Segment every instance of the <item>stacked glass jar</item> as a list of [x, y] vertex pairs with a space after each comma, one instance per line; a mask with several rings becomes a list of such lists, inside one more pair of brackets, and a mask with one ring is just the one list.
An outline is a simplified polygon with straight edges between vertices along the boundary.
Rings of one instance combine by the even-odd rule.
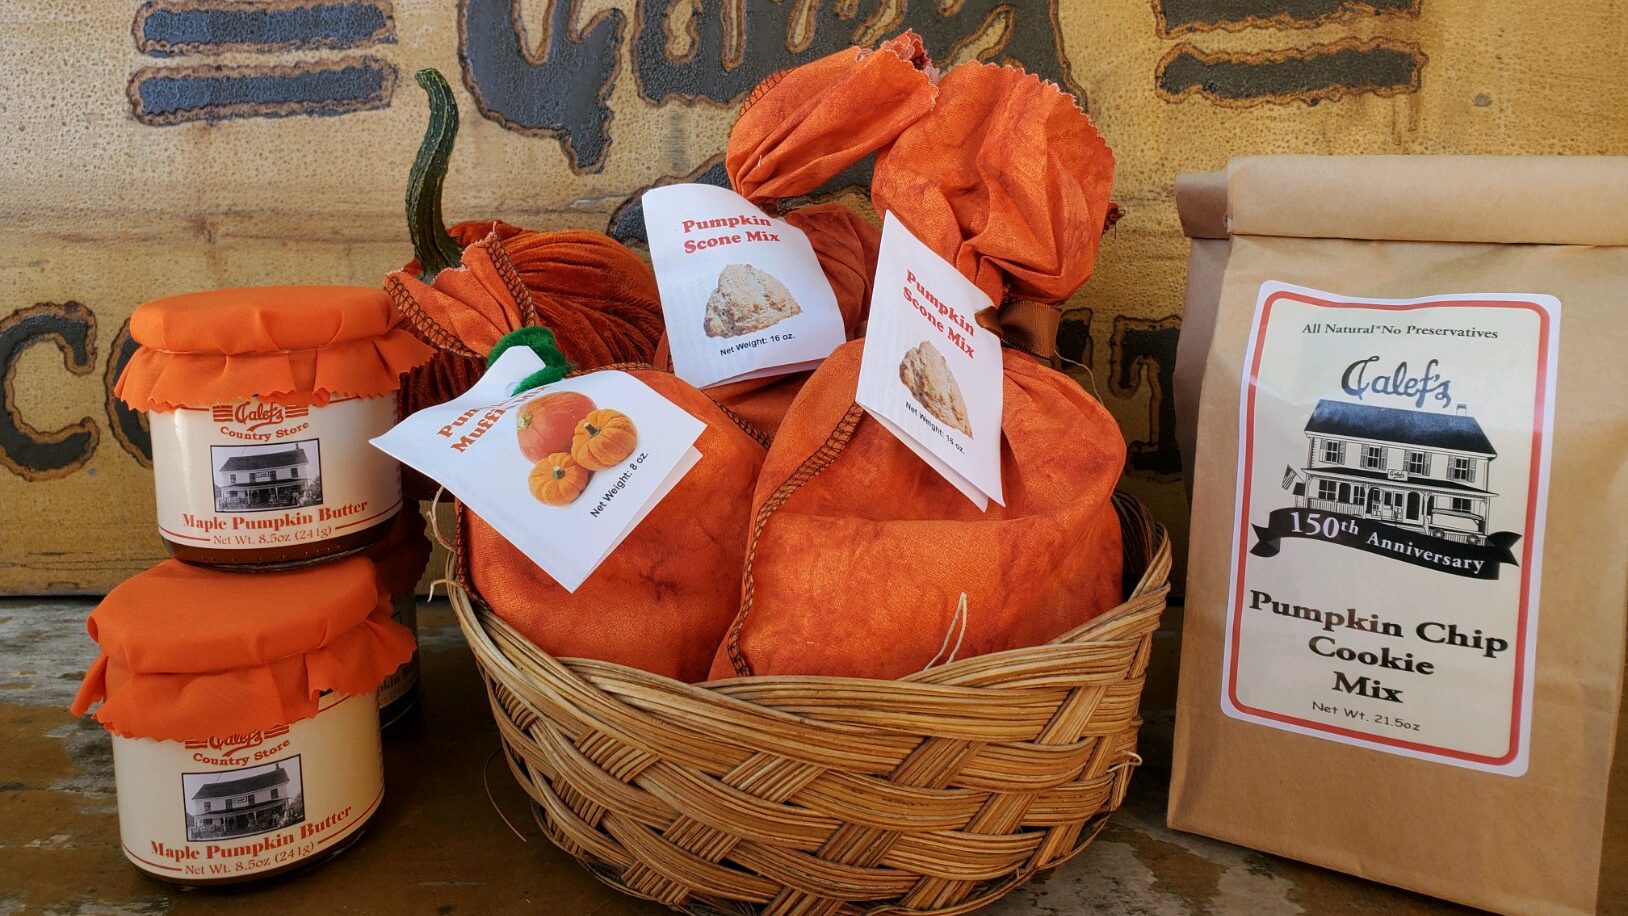
[[73, 706], [77, 713], [102, 700], [97, 717], [112, 733], [124, 853], [139, 869], [174, 884], [219, 884], [261, 879], [314, 863], [353, 843], [379, 807], [383, 791], [380, 706], [392, 720], [411, 705], [416, 690], [415, 587], [430, 553], [417, 503], [404, 504], [398, 465], [368, 442], [394, 424], [401, 375], [426, 361], [430, 350], [400, 327], [388, 296], [374, 288], [295, 286], [219, 290], [159, 299], [137, 308], [129, 327], [138, 347], [114, 393], [150, 419], [159, 534], [174, 557], [116, 587], [90, 616], [89, 629], [102, 648]]

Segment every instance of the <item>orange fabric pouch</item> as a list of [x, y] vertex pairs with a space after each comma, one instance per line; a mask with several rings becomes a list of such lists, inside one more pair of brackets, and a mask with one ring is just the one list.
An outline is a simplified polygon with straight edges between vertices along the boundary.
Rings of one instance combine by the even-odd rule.
[[[685, 680], [703, 679], [717, 644], [739, 606], [739, 588], [752, 489], [766, 446], [701, 391], [674, 376], [645, 367], [619, 366], [707, 425], [696, 445], [703, 457], [574, 593], [567, 592], [479, 516], [459, 504], [458, 569], [459, 583], [549, 654], [611, 661]], [[489, 357], [514, 341], [537, 346], [538, 309], [495, 233], [463, 250], [461, 266], [441, 270], [432, 286], [411, 275], [391, 275], [399, 288], [408, 291], [424, 325], [466, 352]], [[557, 350], [543, 357], [559, 378], [567, 367]]]
[[390, 619], [391, 603], [378, 585], [373, 564], [362, 557], [352, 557], [321, 565], [253, 574], [223, 572], [167, 560], [115, 587], [90, 615], [86, 629], [102, 650], [86, 675], [71, 708], [77, 716], [102, 700], [96, 718], [112, 731], [125, 737], [179, 740], [211, 735], [246, 734], [316, 716], [319, 696], [330, 691], [345, 695], [369, 694], [414, 652], [412, 633]]
[[[853, 341], [835, 351], [804, 386], [776, 436], [757, 484], [741, 611], [714, 662], [711, 676], [811, 674], [895, 679], [947, 660], [1045, 642], [1122, 600], [1120, 529], [1110, 500], [1125, 458], [1125, 443], [1111, 415], [1073, 380], [1018, 351], [1004, 350], [1002, 476], [1006, 505], [978, 509], [854, 402], [863, 341]], [[1006, 316], [1055, 330], [1052, 303], [1066, 298], [1089, 275], [1108, 212], [1113, 158], [1083, 113], [1055, 87], [1015, 70], [969, 63], [943, 75], [933, 111], [910, 125], [878, 159], [872, 198], [1005, 307], [979, 319], [1004, 333]], [[1043, 302], [1011, 305], [1008, 294]]]
[[740, 605], [740, 578], [751, 506], [751, 490], [765, 454], [764, 446], [699, 390], [674, 376], [651, 369], [624, 369], [707, 425], [695, 446], [703, 457], [650, 512], [574, 593], [568, 593], [481, 518], [460, 506], [458, 551], [461, 581], [494, 612], [551, 655], [602, 659], [686, 681], [704, 680], [718, 644]]
[[[731, 132], [725, 163], [733, 190], [806, 233], [836, 297], [848, 339], [858, 336], [869, 304], [881, 229], [842, 203], [812, 204], [780, 213], [782, 199], [808, 195], [844, 169], [890, 145], [911, 124], [931, 110], [935, 93], [920, 38], [908, 31], [873, 50], [849, 48], [803, 66], [768, 77], [746, 100]], [[706, 390], [716, 401], [773, 437], [809, 371], [715, 386]], [[654, 362], [659, 368], [672, 368], [664, 336]]]

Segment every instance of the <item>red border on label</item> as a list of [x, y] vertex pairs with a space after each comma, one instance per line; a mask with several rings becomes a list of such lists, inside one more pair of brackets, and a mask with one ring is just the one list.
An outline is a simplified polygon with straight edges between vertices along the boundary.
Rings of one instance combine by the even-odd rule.
[[[1518, 757], [1523, 720], [1523, 696], [1527, 659], [1527, 637], [1533, 545], [1546, 421], [1550, 315], [1538, 303], [1515, 300], [1445, 300], [1406, 305], [1334, 301], [1283, 289], [1269, 296], [1262, 305], [1249, 369], [1244, 436], [1244, 468], [1233, 574], [1235, 582], [1231, 611], [1231, 650], [1228, 660], [1227, 687], [1229, 702], [1240, 712], [1318, 732], [1490, 766], [1504, 766]], [[1536, 393], [1534, 399], [1532, 458], [1529, 474], [1526, 525], [1521, 554], [1521, 579], [1509, 748], [1498, 758], [1365, 733], [1316, 721], [1250, 707], [1240, 701], [1237, 694], [1238, 658], [1241, 640], [1243, 573], [1247, 555], [1254, 454], [1255, 397], [1266, 329], [1274, 303], [1285, 298], [1324, 308], [1355, 308], [1394, 311], [1459, 307], [1518, 308], [1536, 312], [1539, 322]]]

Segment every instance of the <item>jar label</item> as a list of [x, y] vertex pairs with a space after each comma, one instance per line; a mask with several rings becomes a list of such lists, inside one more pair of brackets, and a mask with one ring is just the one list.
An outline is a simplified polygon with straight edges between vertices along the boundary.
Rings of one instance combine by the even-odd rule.
[[395, 421], [395, 401], [388, 396], [334, 401], [325, 406], [291, 407], [255, 398], [211, 407], [150, 414], [159, 526], [163, 536], [176, 543], [211, 550], [262, 550], [313, 543], [362, 531], [389, 518], [400, 506], [399, 468], [394, 460], [371, 446], [367, 440], [388, 430]]
[[112, 737], [121, 838], [125, 854], [136, 866], [161, 878], [187, 882], [231, 881], [286, 867], [323, 854], [366, 823], [382, 800], [383, 776], [377, 710], [373, 693], [344, 697], [328, 695], [316, 717], [254, 733], [181, 741]]

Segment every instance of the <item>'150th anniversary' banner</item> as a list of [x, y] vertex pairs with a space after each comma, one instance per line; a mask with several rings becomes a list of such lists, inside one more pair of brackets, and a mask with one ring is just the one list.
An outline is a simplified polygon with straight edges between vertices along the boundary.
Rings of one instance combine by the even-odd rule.
[[1483, 544], [1468, 543], [1411, 531], [1372, 519], [1356, 518], [1283, 507], [1271, 512], [1266, 525], [1253, 525], [1258, 542], [1250, 552], [1257, 557], [1274, 557], [1280, 552], [1282, 538], [1317, 538], [1342, 546], [1362, 550], [1440, 572], [1481, 579], [1498, 579], [1500, 564], [1517, 564], [1511, 549], [1521, 536], [1512, 532], [1497, 532], [1486, 536]]

